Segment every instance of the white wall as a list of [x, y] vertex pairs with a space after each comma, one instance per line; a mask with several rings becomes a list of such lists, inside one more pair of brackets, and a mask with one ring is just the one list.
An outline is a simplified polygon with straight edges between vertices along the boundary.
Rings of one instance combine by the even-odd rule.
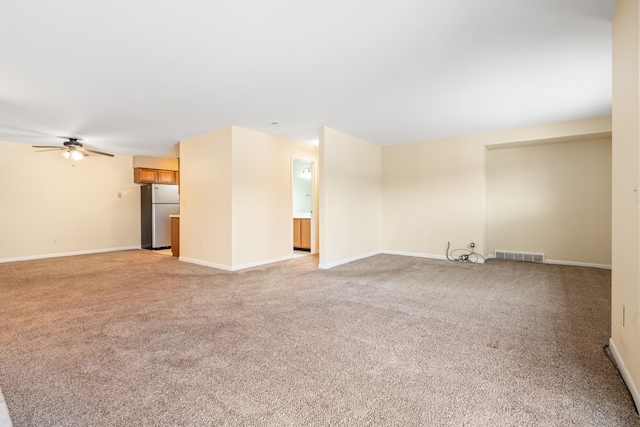
[[180, 259], [231, 270], [232, 264], [231, 244], [232, 238], [232, 128], [228, 127], [180, 142], [181, 165], [180, 182]]
[[133, 158], [133, 168], [146, 168], [179, 171], [179, 162], [177, 158], [162, 158], [146, 156], [136, 155]]
[[463, 248], [472, 240], [476, 243], [478, 252], [484, 252], [484, 147], [473, 138], [444, 141], [432, 141], [384, 147], [382, 153], [382, 211], [383, 249], [388, 252], [412, 255], [424, 255], [434, 257], [445, 257], [447, 239], [451, 240], [452, 248]]
[[183, 141], [180, 145], [181, 183], [181, 260], [229, 270], [235, 270], [291, 258], [293, 245], [292, 210], [291, 157], [317, 159], [317, 148], [306, 144], [233, 126]]
[[140, 198], [139, 185], [133, 183], [132, 156], [91, 156], [79, 161], [70, 161], [62, 157], [59, 151], [36, 152], [30, 145], [10, 142], [0, 142], [0, 168], [2, 175], [0, 182], [0, 197], [2, 201], [0, 228], [0, 260], [5, 261], [103, 251], [140, 247]]
[[612, 319], [611, 346], [619, 366], [636, 402], [636, 406], [640, 406], [640, 395], [637, 390], [640, 385], [640, 303], [639, 250], [640, 238], [638, 202], [639, 181], [640, 107], [640, 8], [637, 0], [619, 0], [613, 20], [613, 145], [612, 226]]
[[495, 250], [544, 253], [548, 262], [553, 260], [564, 263], [580, 263], [611, 267], [611, 138], [591, 140], [564, 142], [518, 147], [513, 147], [508, 144], [499, 145], [487, 152], [487, 251], [490, 255]]
[[321, 130], [320, 147], [320, 203], [321, 207], [320, 224], [320, 268], [327, 268], [380, 252], [381, 246], [380, 218], [381, 212], [381, 147], [371, 143], [325, 127]]
[[451, 239], [451, 248], [464, 248], [473, 240], [479, 253], [488, 254], [486, 238], [487, 229], [486, 206], [486, 148], [494, 148], [503, 144], [510, 144], [510, 147], [580, 139], [601, 138], [611, 133], [611, 118], [599, 118], [518, 129], [506, 130], [451, 138], [382, 147], [382, 248], [384, 252], [443, 258], [446, 252], [447, 239]]
[[232, 238], [233, 268], [237, 269], [290, 258], [293, 248], [291, 157], [317, 159], [317, 148], [311, 145], [233, 126], [233, 150], [232, 195], [233, 201]]

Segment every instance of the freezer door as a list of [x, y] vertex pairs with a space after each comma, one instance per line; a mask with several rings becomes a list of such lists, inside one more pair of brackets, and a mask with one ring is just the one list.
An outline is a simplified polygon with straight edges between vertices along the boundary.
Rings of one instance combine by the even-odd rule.
[[152, 184], [152, 203], [179, 203], [178, 185], [170, 185]]
[[152, 222], [153, 220], [152, 229], [152, 249], [171, 247], [171, 232], [170, 219], [169, 215], [178, 215], [180, 210], [180, 204], [152, 204]]

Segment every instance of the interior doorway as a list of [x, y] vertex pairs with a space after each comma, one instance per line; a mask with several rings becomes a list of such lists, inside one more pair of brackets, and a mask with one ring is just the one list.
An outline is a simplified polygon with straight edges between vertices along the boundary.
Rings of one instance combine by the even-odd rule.
[[316, 254], [316, 197], [315, 193], [316, 173], [315, 161], [311, 160], [292, 157], [291, 167], [292, 187], [292, 204], [292, 253], [297, 254], [302, 254], [307, 253], [312, 254]]

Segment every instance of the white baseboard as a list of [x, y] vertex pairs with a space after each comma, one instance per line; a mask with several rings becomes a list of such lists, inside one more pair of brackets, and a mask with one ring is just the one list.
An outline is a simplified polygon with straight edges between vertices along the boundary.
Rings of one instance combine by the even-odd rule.
[[331, 263], [325, 264], [319, 264], [317, 268], [324, 269], [328, 269], [355, 261], [367, 258], [382, 253], [381, 251], [376, 251], [356, 256]]
[[179, 258], [180, 262], [181, 261], [228, 271], [236, 271], [259, 266], [270, 264], [287, 260], [294, 258], [292, 255], [287, 255], [282, 257], [250, 263], [243, 264], [235, 266], [226, 265], [214, 263], [197, 259], [189, 258], [181, 256]]
[[[384, 254], [415, 257], [432, 259], [443, 260], [447, 260], [447, 257], [445, 255], [433, 254], [419, 253], [400, 251], [385, 250], [381, 250], [357, 256], [331, 263], [327, 264], [319, 264], [318, 268], [325, 269], [329, 269], [341, 265], [376, 255], [380, 254]], [[475, 263], [481, 264], [485, 261], [483, 258], [479, 258]]]
[[640, 408], [640, 395], [636, 386], [618, 351], [612, 338], [610, 338], [609, 343], [609, 347], [624, 381], [626, 384], [635, 403], [636, 408]]
[[41, 259], [62, 257], [82, 255], [88, 254], [110, 252], [129, 250], [141, 249], [141, 246], [131, 246], [127, 247], [113, 248], [93, 249], [95, 250], [78, 251], [62, 253], [47, 254], [28, 256], [24, 257], [8, 258], [0, 259], [0, 263], [4, 263], [22, 261]]
[[180, 256], [178, 261], [181, 261], [194, 264], [223, 270], [228, 271], [232, 271], [232, 266], [228, 265], [219, 264], [201, 260]]
[[607, 269], [611, 270], [612, 269], [611, 265], [605, 264], [588, 263], [582, 262], [567, 261], [559, 260], [552, 260], [548, 259], [544, 261], [547, 264], [562, 265], [572, 266], [587, 267], [594, 268]]
[[265, 265], [283, 261], [288, 260], [293, 258], [293, 255], [287, 255], [285, 256], [256, 262], [243, 264], [235, 266], [232, 266], [232, 271], [235, 271]]
[[0, 388], [0, 427], [11, 427], [13, 426], [9, 413], [4, 397], [2, 393], [2, 390]]
[[400, 251], [384, 250], [380, 252], [384, 254], [394, 255], [414, 257], [425, 258], [432, 259], [447, 260], [445, 255], [430, 254], [424, 253], [419, 253]]
[[[446, 255], [433, 254], [421, 253], [417, 253], [400, 251], [396, 251], [383, 250], [381, 253], [393, 255], [406, 256], [424, 258], [442, 260], [448, 260]], [[477, 261], [468, 261], [472, 263], [483, 264], [486, 260], [482, 258], [478, 258]], [[448, 259], [454, 262], [458, 260], [453, 259]]]

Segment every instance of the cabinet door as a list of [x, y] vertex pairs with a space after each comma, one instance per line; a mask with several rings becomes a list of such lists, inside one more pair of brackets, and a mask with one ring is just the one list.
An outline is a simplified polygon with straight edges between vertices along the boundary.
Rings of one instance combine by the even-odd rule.
[[310, 227], [310, 219], [300, 219], [300, 247], [306, 249], [311, 249], [311, 241], [310, 236], [311, 238]]
[[300, 247], [301, 243], [300, 219], [295, 218], [294, 220], [293, 218], [293, 233], [294, 237], [293, 242], [293, 247], [296, 248]]
[[134, 182], [139, 183], [158, 183], [157, 171], [156, 169], [134, 168]]
[[175, 184], [175, 178], [174, 171], [162, 170], [158, 170], [158, 183], [161, 184]]
[[171, 245], [172, 253], [174, 257], [179, 257], [179, 223], [180, 219], [176, 217], [171, 217]]

